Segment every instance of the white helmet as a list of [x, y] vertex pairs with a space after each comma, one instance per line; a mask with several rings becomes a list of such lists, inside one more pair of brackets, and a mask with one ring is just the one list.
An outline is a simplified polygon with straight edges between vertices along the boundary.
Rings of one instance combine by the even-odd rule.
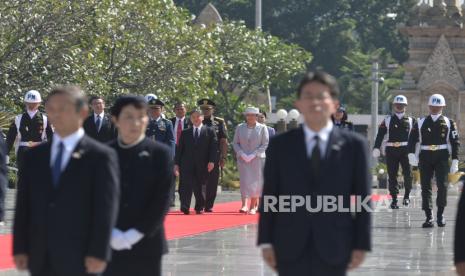
[[26, 103], [41, 103], [42, 101], [41, 96], [39, 92], [35, 90], [30, 90], [25, 94], [24, 101]]
[[429, 99], [428, 105], [431, 106], [446, 106], [445, 98], [440, 94], [433, 94]]
[[155, 99], [159, 98], [154, 94], [150, 93], [150, 94], [145, 95], [145, 99], [147, 103], [148, 102], [153, 99], [157, 100]]
[[401, 104], [408, 105], [407, 100], [408, 99], [404, 96], [402, 95], [398, 95], [394, 97], [393, 104]]

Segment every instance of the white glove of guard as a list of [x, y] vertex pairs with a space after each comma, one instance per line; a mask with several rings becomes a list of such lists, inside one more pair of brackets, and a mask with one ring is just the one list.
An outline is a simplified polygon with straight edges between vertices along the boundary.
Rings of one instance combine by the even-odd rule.
[[374, 148], [376, 149], [373, 149], [372, 154], [373, 157], [375, 158], [379, 158], [380, 156], [380, 150], [378, 148]]
[[457, 159], [453, 159], [451, 165], [450, 169], [450, 173], [453, 174], [457, 172], [458, 170], [458, 161]]
[[418, 161], [415, 155], [416, 154], [410, 153], [408, 155], [409, 164], [412, 166], [416, 166], [414, 167], [418, 166]]
[[7, 154], [5, 161], [6, 159], [6, 161], [7, 166], [10, 162], [10, 159], [8, 155]]

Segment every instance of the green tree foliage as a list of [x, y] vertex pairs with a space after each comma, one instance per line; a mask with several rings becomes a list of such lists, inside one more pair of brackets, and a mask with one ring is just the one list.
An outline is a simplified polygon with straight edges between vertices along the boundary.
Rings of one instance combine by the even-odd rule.
[[[291, 42], [296, 43], [315, 55], [311, 67], [321, 67], [333, 74], [338, 76], [342, 74], [340, 68], [344, 63], [343, 57], [348, 55], [352, 50], [356, 50], [359, 45], [364, 52], [384, 47], [399, 63], [405, 61], [407, 57], [406, 42], [396, 30], [396, 24], [407, 22], [409, 9], [419, 2], [415, 0], [381, 1], [376, 0], [265, 0], [263, 4], [263, 27], [265, 31]], [[216, 6], [223, 18], [234, 20], [244, 20], [249, 27], [254, 27], [255, 1], [245, 0], [174, 0], [177, 4], [186, 7], [194, 14], [198, 14], [204, 6], [210, 2]], [[395, 19], [386, 15], [396, 13]]]
[[252, 31], [243, 25], [235, 23], [227, 23], [216, 26], [212, 32], [212, 37], [216, 44], [216, 48], [218, 52], [219, 70], [215, 70], [213, 74], [216, 84], [217, 98], [221, 104], [219, 106], [224, 112], [226, 119], [234, 124], [243, 117], [241, 113], [245, 105], [244, 99], [260, 92], [266, 93], [265, 89], [272, 84], [282, 87], [288, 87], [292, 84], [290, 81], [292, 77], [304, 71], [307, 63], [311, 62], [311, 55], [296, 45], [288, 45], [276, 38], [260, 31]]
[[385, 49], [380, 49], [367, 55], [357, 51], [345, 57], [346, 63], [341, 69], [344, 74], [339, 79], [339, 83], [342, 88], [340, 99], [341, 103], [348, 107], [349, 113], [360, 113], [367, 114], [371, 113], [371, 79], [372, 57], [378, 57], [379, 63], [379, 68], [383, 68], [380, 75], [384, 78], [384, 82], [379, 84], [379, 113], [387, 112], [383, 108], [389, 108], [388, 104], [391, 100], [391, 96], [388, 92], [392, 89], [398, 88], [400, 84], [403, 73], [403, 68], [390, 68], [395, 61]]
[[234, 115], [245, 97], [273, 83], [279, 86], [289, 86], [289, 79], [303, 70], [310, 61], [310, 54], [296, 45], [287, 44], [275, 37], [246, 28], [242, 23], [227, 23], [207, 28], [192, 24], [192, 17], [188, 11], [175, 6], [173, 2], [168, 0], [129, 1], [101, 0], [64, 1], [54, 0], [5, 0], [0, 3], [0, 88], [0, 105], [8, 106], [10, 110], [20, 107], [24, 92], [30, 89], [40, 90], [44, 97], [52, 85], [74, 83], [82, 86], [91, 94], [98, 94], [111, 99], [122, 93], [142, 94], [154, 93], [170, 104], [179, 98], [192, 107], [200, 97], [218, 97], [225, 105], [222, 110], [234, 121]]
[[[310, 69], [321, 68], [337, 76], [339, 80], [344, 101], [352, 112], [369, 112], [371, 87], [369, 81], [351, 80], [353, 73], [362, 73], [368, 77], [371, 64], [370, 54], [381, 49], [384, 56], [389, 57], [385, 59], [382, 65], [404, 62], [408, 56], [406, 39], [401, 36], [397, 30], [397, 25], [407, 21], [411, 7], [419, 2], [415, 0], [381, 1], [377, 0], [265, 0], [263, 4], [263, 30], [289, 42], [295, 43], [313, 54], [313, 61], [308, 65]], [[194, 14], [198, 14], [205, 5], [211, 2], [215, 5], [222, 17], [231, 20], [244, 20], [247, 26], [253, 27], [255, 23], [255, 1], [243, 0], [174, 0], [177, 4], [186, 7]], [[272, 86], [272, 93], [280, 99], [276, 107], [290, 109], [294, 101], [294, 90]], [[402, 68], [394, 72], [389, 72], [386, 77], [386, 83], [380, 87], [380, 95], [381, 107], [387, 99], [387, 88], [395, 88], [400, 82]]]

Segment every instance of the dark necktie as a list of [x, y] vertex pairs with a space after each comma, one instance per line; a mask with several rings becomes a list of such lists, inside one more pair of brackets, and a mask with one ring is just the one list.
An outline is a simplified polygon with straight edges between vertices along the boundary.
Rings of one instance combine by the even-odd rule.
[[320, 169], [321, 154], [319, 144], [319, 138], [316, 134], [316, 136], [314, 136], [315, 145], [314, 145], [311, 156], [311, 161], [312, 171], [314, 176], [317, 177]]
[[58, 146], [58, 152], [56, 156], [55, 155], [55, 159], [52, 171], [53, 183], [56, 188], [58, 186], [61, 173], [62, 159], [63, 158], [64, 146], [63, 142], [59, 142], [61, 143]]
[[194, 135], [195, 143], [197, 143], [199, 136], [199, 131], [198, 133], [199, 129], [200, 128], [195, 128], [195, 134]]
[[101, 121], [100, 115], [97, 116], [96, 125], [97, 133], [100, 131]]
[[182, 121], [180, 118], [178, 121], [176, 136], [176, 144], [178, 145], [182, 131]]

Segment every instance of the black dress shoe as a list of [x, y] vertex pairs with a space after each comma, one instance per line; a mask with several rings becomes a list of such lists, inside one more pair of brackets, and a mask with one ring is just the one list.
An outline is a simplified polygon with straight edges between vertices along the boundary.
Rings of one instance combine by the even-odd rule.
[[202, 210], [196, 210], [196, 212], [195, 210], [196, 214], [202, 214]]
[[392, 209], [399, 209], [399, 206], [397, 205], [397, 201], [392, 201], [390, 207]]
[[212, 209], [205, 209], [205, 212], [208, 213], [212, 213], [213, 212]]
[[170, 207], [175, 207], [175, 203], [173, 201], [171, 204], [170, 202]]
[[410, 199], [408, 198], [404, 198], [403, 201], [403, 206], [409, 206], [410, 204]]
[[440, 216], [438, 216], [437, 219], [437, 223], [438, 227], [444, 227], [446, 226], [446, 222], [444, 216], [442, 215]]
[[190, 213], [189, 209], [181, 208], [181, 213], [182, 211], [185, 215], [189, 215]]
[[425, 222], [423, 223], [422, 228], [433, 228], [434, 226], [433, 219], [431, 218], [427, 218]]

